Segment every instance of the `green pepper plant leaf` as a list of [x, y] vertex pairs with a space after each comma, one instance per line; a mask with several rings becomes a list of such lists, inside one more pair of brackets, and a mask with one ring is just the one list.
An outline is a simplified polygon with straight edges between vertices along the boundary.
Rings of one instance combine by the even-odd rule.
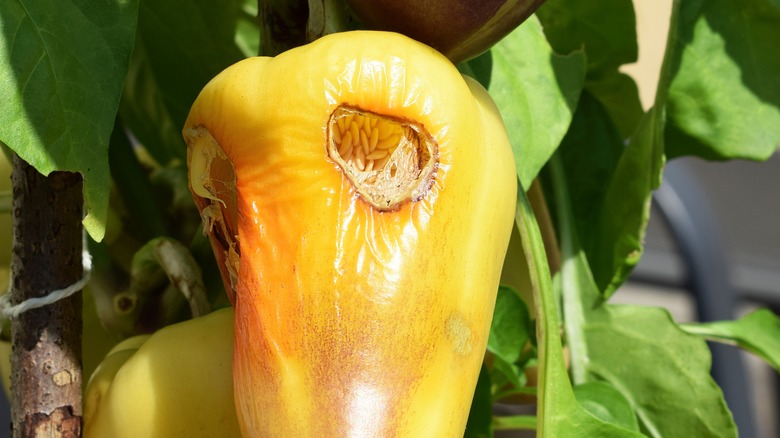
[[531, 324], [528, 307], [516, 291], [509, 286], [499, 286], [488, 343], [488, 351], [494, 355], [493, 362], [494, 369], [502, 374], [518, 389], [525, 386], [525, 378], [518, 363], [531, 335]]
[[735, 321], [721, 321], [708, 323], [690, 324], [685, 324], [681, 327], [689, 333], [698, 335], [710, 340], [736, 345], [760, 357], [777, 370], [780, 371], [780, 318], [769, 309], [759, 309]]
[[544, 31], [556, 53], [568, 53], [578, 50], [584, 51], [587, 61], [586, 89], [601, 101], [610, 114], [622, 137], [627, 138], [632, 134], [643, 114], [636, 83], [627, 75], [618, 70], [622, 65], [635, 62], [638, 56], [636, 24], [632, 0], [603, 0], [599, 2], [585, 2], [574, 0], [547, 0], [537, 13], [544, 27]]
[[0, 97], [4, 110], [0, 112], [0, 140], [45, 176], [54, 171], [80, 172], [84, 179], [84, 195], [87, 213], [83, 224], [92, 237], [99, 241], [104, 236], [107, 217], [110, 182], [108, 146], [134, 40], [138, 4], [136, 0], [116, 0], [97, 2], [82, 0], [13, 0], [0, 3], [0, 28], [3, 34], [0, 40]]
[[589, 437], [631, 437], [644, 435], [604, 421], [586, 411], [576, 400], [564, 361], [563, 348], [559, 334], [558, 312], [541, 234], [529, 202], [522, 188], [518, 193], [518, 203], [516, 220], [526, 254], [534, 292], [537, 320], [537, 339], [539, 363], [539, 380], [537, 414], [537, 433], [542, 436]]
[[518, 176], [523, 187], [528, 187], [560, 143], [570, 123], [584, 81], [585, 59], [581, 52], [574, 52], [566, 56], [554, 54], [545, 38], [538, 20], [532, 17], [492, 48], [492, 68], [489, 91], [501, 112], [515, 153]]
[[580, 107], [560, 149], [562, 165], [566, 174], [571, 176], [571, 203], [575, 226], [582, 236], [581, 244], [586, 252], [590, 267], [598, 288], [605, 297], [610, 296], [626, 279], [642, 254], [644, 236], [649, 218], [652, 193], [659, 185], [664, 162], [663, 147], [663, 110], [652, 109], [645, 115], [636, 133], [626, 144], [620, 137], [618, 132], [601, 103], [586, 92], [580, 101]]
[[636, 306], [608, 305], [589, 315], [585, 329], [589, 352], [588, 371], [592, 378], [607, 381], [620, 390], [633, 406], [643, 432], [652, 437], [685, 437], [694, 436], [737, 437], [737, 431], [720, 389], [710, 376], [710, 353], [704, 341], [682, 331], [664, 309]]
[[667, 153], [670, 157], [694, 155], [709, 159], [744, 158], [762, 161], [767, 158], [780, 146], [780, 81], [776, 78], [780, 67], [780, 51], [776, 50], [780, 37], [780, 4], [773, 0], [748, 0], [736, 2], [725, 0], [693, 0], [679, 3], [679, 18], [668, 55], [672, 57], [672, 78], [668, 98]]
[[[584, 384], [594, 381], [607, 381], [628, 400], [637, 416], [640, 429], [649, 436], [660, 437], [712, 436], [725, 437], [736, 437], [736, 429], [720, 389], [709, 374], [710, 354], [705, 342], [681, 330], [665, 310], [647, 307], [610, 305], [605, 303], [590, 272], [585, 254], [580, 246], [572, 215], [564, 168], [556, 155], [551, 163], [552, 182], [556, 205], [563, 263], [560, 271], [566, 335], [571, 355], [572, 376], [575, 383]], [[609, 412], [622, 412], [625, 408], [621, 400], [613, 397], [606, 407]], [[625, 416], [620, 416], [620, 424], [625, 425]]]
[[609, 423], [616, 424], [628, 430], [638, 432], [640, 431], [636, 416], [630, 403], [619, 390], [609, 383], [604, 381], [594, 380], [578, 385], [573, 388], [575, 397], [580, 404], [591, 414]]
[[[654, 106], [642, 116], [630, 137], [624, 140], [612, 117], [612, 113], [597, 99], [583, 97], [579, 116], [575, 115], [575, 121], [570, 128], [561, 146], [563, 164], [566, 173], [572, 173], [571, 199], [578, 229], [583, 236], [581, 244], [585, 250], [592, 275], [601, 294], [607, 299], [623, 283], [641, 257], [645, 232], [650, 213], [651, 194], [660, 184], [665, 158], [664, 130], [666, 117], [666, 104], [668, 85], [671, 79], [671, 59], [668, 50], [662, 68]], [[675, 11], [670, 29], [670, 42], [675, 38], [677, 16]]]
[[529, 340], [530, 330], [530, 319], [527, 307], [515, 290], [505, 286], [500, 286], [498, 292], [488, 343], [488, 350], [508, 363], [512, 363], [519, 359], [523, 348]]

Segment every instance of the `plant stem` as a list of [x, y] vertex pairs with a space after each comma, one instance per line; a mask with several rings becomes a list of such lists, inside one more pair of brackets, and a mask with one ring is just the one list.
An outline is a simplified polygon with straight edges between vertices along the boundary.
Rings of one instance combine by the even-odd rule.
[[258, 0], [258, 15], [260, 30], [260, 56], [275, 56], [285, 51], [306, 43], [306, 26], [308, 14], [308, 0]]
[[555, 227], [546, 201], [544, 197], [544, 192], [540, 180], [536, 177], [527, 192], [527, 195], [541, 232], [547, 257], [549, 268], [553, 276], [561, 270], [561, 257], [559, 244], [556, 236]]
[[569, 194], [563, 165], [559, 155], [555, 154], [550, 161], [550, 166], [553, 183], [553, 189], [558, 217], [559, 232], [561, 237], [562, 259], [561, 274], [562, 302], [566, 339], [571, 353], [570, 359], [572, 381], [575, 385], [587, 382], [587, 374], [588, 348], [584, 333], [585, 320], [583, 302], [587, 299], [586, 292], [582, 291], [579, 282], [576, 258], [581, 256], [575, 228], [572, 222], [571, 200]]
[[[80, 437], [82, 424], [81, 317], [82, 298], [80, 292], [52, 304], [26, 311], [12, 321], [12, 428], [14, 437]], [[78, 173], [54, 172], [46, 178], [17, 156], [15, 156], [12, 180], [14, 189], [12, 210], [14, 222], [11, 304], [18, 304], [30, 298], [46, 296], [50, 291], [65, 288], [83, 277], [82, 244], [82, 223], [83, 209], [82, 178]]]
[[[544, 437], [548, 429], [552, 431], [556, 427], [555, 406], [571, 403], [574, 398], [568, 379], [559, 332], [557, 304], [552, 289], [551, 276], [544, 248], [543, 240], [529, 201], [522, 187], [518, 187], [518, 203], [516, 213], [516, 222], [527, 259], [533, 292], [535, 309], [537, 316], [537, 347], [539, 364], [538, 373], [539, 385], [537, 389], [537, 435]], [[555, 387], [563, 381], [565, 386]]]
[[323, 36], [334, 33], [353, 29], [356, 22], [351, 15], [351, 10], [344, 0], [308, 0], [309, 10], [308, 18], [306, 28], [307, 41], [311, 42]]
[[528, 415], [516, 415], [518, 416], [502, 417], [498, 416], [494, 417], [493, 424], [494, 430], [500, 431], [503, 430], [535, 430], [538, 421], [536, 416]]

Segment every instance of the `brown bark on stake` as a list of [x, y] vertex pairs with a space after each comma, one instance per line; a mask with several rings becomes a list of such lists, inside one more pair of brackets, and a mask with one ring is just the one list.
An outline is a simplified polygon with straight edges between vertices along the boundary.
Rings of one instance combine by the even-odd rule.
[[[81, 321], [82, 296], [80, 292], [58, 302], [23, 313], [12, 322], [12, 426], [14, 438], [25, 437], [80, 437], [82, 424]], [[77, 173], [53, 172], [46, 178], [18, 157], [14, 157], [13, 175], [13, 212], [14, 224], [11, 304], [17, 304], [33, 297], [44, 297], [51, 291], [65, 288], [81, 279], [83, 275], [82, 246], [82, 218], [83, 210], [82, 177]]]

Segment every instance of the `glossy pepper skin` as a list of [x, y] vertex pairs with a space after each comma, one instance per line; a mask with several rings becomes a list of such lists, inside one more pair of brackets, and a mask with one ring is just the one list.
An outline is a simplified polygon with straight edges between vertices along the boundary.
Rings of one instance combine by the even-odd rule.
[[429, 47], [393, 32], [350, 32], [331, 35], [273, 58], [246, 59], [225, 70], [205, 87], [194, 104], [183, 131], [188, 147], [191, 189], [201, 211], [228, 289], [234, 291], [235, 321], [234, 383], [237, 410], [244, 437], [331, 437], [356, 436], [433, 437], [462, 436], [485, 349], [500, 273], [514, 217], [516, 182], [513, 157], [500, 115], [484, 89], [471, 79], [463, 77], [445, 57]]
[[233, 402], [232, 367], [233, 310], [229, 308], [216, 311], [201, 317], [165, 327], [151, 335], [136, 336], [121, 342], [109, 352], [90, 378], [86, 388], [84, 400], [84, 438], [157, 438], [240, 437], [239, 427]]

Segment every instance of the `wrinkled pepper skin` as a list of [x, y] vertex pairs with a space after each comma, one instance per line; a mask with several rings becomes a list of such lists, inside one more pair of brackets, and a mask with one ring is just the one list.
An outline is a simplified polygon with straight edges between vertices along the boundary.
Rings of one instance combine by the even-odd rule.
[[123, 341], [111, 350], [90, 378], [86, 388], [84, 400], [84, 438], [154, 438], [241, 437], [235, 409], [232, 383], [233, 325], [234, 311], [229, 307], [192, 320], [168, 326], [150, 335], [137, 336]]
[[[396, 33], [352, 32], [331, 35], [273, 58], [248, 58], [223, 71], [204, 88], [194, 104], [184, 128], [193, 195], [203, 216], [228, 289], [234, 291], [235, 321], [234, 386], [239, 420], [244, 437], [462, 437], [486, 345], [498, 282], [513, 223], [517, 181], [510, 145], [499, 113], [484, 89], [476, 81], [463, 77], [445, 57], [429, 47]], [[361, 139], [351, 150], [347, 138]], [[382, 146], [396, 152], [383, 156]], [[392, 138], [395, 146], [387, 146], [385, 138]]]
[[347, 0], [357, 16], [372, 29], [399, 32], [431, 46], [443, 53], [455, 63], [467, 60], [484, 52], [528, 18], [543, 4], [545, 0]]

